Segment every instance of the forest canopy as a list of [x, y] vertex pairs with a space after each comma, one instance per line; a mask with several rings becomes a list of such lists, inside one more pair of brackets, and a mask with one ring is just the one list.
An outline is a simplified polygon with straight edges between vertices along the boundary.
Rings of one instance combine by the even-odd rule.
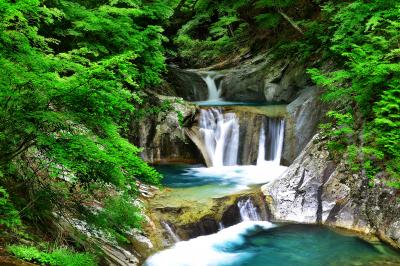
[[[44, 221], [56, 209], [72, 208], [86, 199], [92, 192], [109, 184], [126, 196], [116, 197], [120, 201], [108, 202], [113, 205], [128, 204], [136, 192], [136, 181], [159, 185], [161, 175], [143, 161], [139, 155], [140, 149], [129, 143], [120, 133], [127, 124], [131, 114], [136, 112], [135, 106], [143, 102], [142, 96], [145, 89], [161, 84], [161, 74], [165, 69], [163, 43], [165, 39], [161, 25], [172, 13], [172, 9], [162, 1], [147, 2], [139, 1], [57, 1], [20, 0], [16, 1], [0, 1], [0, 97], [1, 101], [0, 116], [0, 169], [1, 183], [9, 193], [2, 188], [1, 218], [13, 220], [3, 223], [10, 225], [20, 224], [17, 213], [26, 221]], [[138, 210], [131, 207], [134, 227], [139, 225], [136, 217]], [[16, 213], [15, 208], [24, 210]], [[14, 202], [15, 209], [10, 202]]]

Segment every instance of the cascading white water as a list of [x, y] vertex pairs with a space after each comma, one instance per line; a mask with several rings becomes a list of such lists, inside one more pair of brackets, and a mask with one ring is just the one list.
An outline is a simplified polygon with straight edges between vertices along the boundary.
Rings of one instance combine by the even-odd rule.
[[266, 221], [246, 221], [226, 228], [214, 234], [199, 237], [177, 243], [172, 247], [157, 253], [146, 260], [144, 264], [146, 266], [171, 266], [184, 265], [189, 266], [233, 265], [237, 265], [238, 261], [244, 254], [240, 252], [231, 252], [229, 247], [238, 246], [244, 243], [245, 236], [262, 228], [262, 230], [268, 230], [276, 226]]
[[180, 239], [173, 230], [167, 222], [162, 221], [161, 223], [174, 242], [177, 242], [182, 241]]
[[225, 227], [222, 222], [219, 222], [218, 227], [219, 227], [219, 231], [224, 229]]
[[[284, 120], [280, 119], [275, 119], [269, 118], [267, 124], [268, 131], [266, 135], [265, 130], [265, 126], [263, 121], [260, 131], [258, 152], [257, 165], [265, 164], [265, 162], [271, 162], [276, 165], [280, 165], [284, 136]], [[266, 145], [268, 149], [266, 150]]]
[[230, 166], [237, 164], [239, 141], [239, 121], [234, 113], [229, 113], [223, 114], [222, 109], [213, 108], [208, 109], [202, 109], [200, 117], [200, 131], [202, 132], [205, 146], [213, 167]]
[[222, 77], [222, 75], [221, 75], [216, 72], [207, 72], [201, 75], [202, 78], [205, 82], [207, 86], [208, 90], [208, 101], [220, 100], [220, 94], [221, 92], [222, 80], [219, 84], [219, 86], [217, 86], [216, 81], [216, 79]]
[[240, 215], [242, 221], [260, 221], [261, 219], [260, 215], [258, 214], [257, 209], [254, 205], [253, 201], [249, 198], [247, 200], [241, 199], [243, 200], [238, 201], [237, 205], [239, 209]]

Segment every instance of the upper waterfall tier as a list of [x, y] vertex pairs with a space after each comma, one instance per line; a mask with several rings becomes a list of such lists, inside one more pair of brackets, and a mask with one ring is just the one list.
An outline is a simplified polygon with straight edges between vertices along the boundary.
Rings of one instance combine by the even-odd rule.
[[208, 90], [208, 97], [207, 101], [216, 101], [221, 100], [220, 96], [222, 84], [222, 82], [220, 79], [224, 76], [216, 72], [206, 72], [204, 73], [200, 73], [200, 74], [202, 78], [205, 82], [207, 86]]

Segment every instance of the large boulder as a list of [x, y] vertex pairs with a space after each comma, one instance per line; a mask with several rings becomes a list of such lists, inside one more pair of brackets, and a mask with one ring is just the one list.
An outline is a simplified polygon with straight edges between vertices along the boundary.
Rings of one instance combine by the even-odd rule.
[[267, 204], [272, 214], [274, 221], [283, 221], [305, 223], [317, 223], [344, 228], [366, 234], [376, 234], [382, 239], [396, 247], [400, 247], [400, 203], [396, 195], [397, 191], [383, 184], [378, 184], [373, 187], [368, 186], [369, 181], [368, 177], [351, 173], [344, 157], [339, 163], [332, 161], [326, 146], [326, 140], [319, 135], [316, 135], [288, 169], [280, 178], [262, 187], [262, 191], [266, 197]]
[[289, 102], [293, 100], [297, 91], [307, 85], [309, 81], [309, 77], [305, 72], [304, 66], [297, 62], [285, 58], [281, 59], [277, 59], [273, 53], [270, 52], [257, 56], [253, 59], [244, 61], [239, 65], [233, 68], [221, 71], [224, 76], [222, 83], [222, 96], [225, 100], [234, 101], [257, 101], [280, 102]]
[[172, 162], [195, 163], [200, 163], [204, 161], [197, 148], [185, 133], [185, 124], [192, 125], [191, 120], [193, 120], [197, 112], [197, 106], [183, 101], [181, 98], [157, 95], [158, 101], [168, 101], [172, 104], [170, 109], [154, 115], [149, 115], [139, 121], [133, 118], [130, 126], [128, 138], [133, 143], [138, 146], [143, 148], [141, 155], [144, 160], [150, 163], [165, 163]]

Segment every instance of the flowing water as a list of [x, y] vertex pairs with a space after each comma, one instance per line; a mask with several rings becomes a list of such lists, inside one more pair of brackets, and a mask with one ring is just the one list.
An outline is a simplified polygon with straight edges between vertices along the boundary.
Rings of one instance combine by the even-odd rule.
[[166, 222], [161, 222], [161, 223], [170, 237], [174, 242], [179, 242], [180, 240], [180, 239], [176, 234], [169, 224]]
[[201, 106], [220, 106], [241, 105], [263, 105], [267, 102], [263, 101], [255, 102], [239, 102], [225, 101], [221, 96], [222, 92], [223, 80], [224, 75], [215, 71], [208, 71], [204, 72], [198, 72], [198, 73], [207, 85], [208, 92], [208, 96], [207, 100], [203, 101], [197, 101], [196, 103]]
[[207, 101], [217, 101], [221, 100], [220, 96], [221, 92], [222, 82], [221, 80], [217, 86], [217, 79], [219, 79], [224, 76], [220, 74], [219, 73], [210, 71], [211, 72], [206, 72], [201, 74], [202, 79], [204, 80], [207, 85], [208, 91], [208, 97]]
[[[219, 229], [217, 233], [184, 241], [180, 240], [170, 225], [165, 222], [163, 226], [170, 237], [176, 243], [171, 247], [148, 258], [144, 265], [149, 266], [269, 266], [309, 266], [386, 265], [400, 265], [400, 254], [388, 247], [378, 243], [372, 244], [352, 235], [335, 232], [325, 227], [308, 225], [276, 225], [266, 221], [262, 221], [257, 208], [251, 198], [238, 200], [237, 205], [242, 223], [225, 228], [224, 224], [219, 223]], [[208, 156], [212, 162], [212, 167], [207, 168], [199, 165], [159, 165], [158, 170], [164, 174], [164, 185], [169, 188], [167, 195], [178, 205], [189, 200], [201, 202], [206, 198], [220, 197], [249, 188], [258, 184], [264, 184], [276, 179], [287, 169], [280, 165], [284, 136], [285, 121], [281, 119], [265, 117], [259, 131], [258, 155], [256, 165], [238, 165], [241, 142], [239, 131], [241, 122], [235, 113], [226, 113], [220, 108], [202, 108], [199, 125]], [[202, 76], [208, 87], [209, 99], [203, 103], [207, 105], [221, 105], [225, 103], [221, 97], [221, 79], [221, 75], [215, 72], [207, 72]]]
[[265, 126], [263, 122], [260, 131], [258, 152], [257, 165], [264, 165], [268, 163], [279, 166], [280, 164], [282, 151], [283, 147], [284, 133], [284, 120], [280, 119], [271, 119], [271, 118], [267, 120], [267, 128], [268, 130], [266, 135], [265, 130]]
[[237, 165], [239, 142], [239, 120], [234, 113], [226, 113], [225, 115], [221, 109], [211, 108], [209, 109], [202, 109], [200, 117], [200, 131], [203, 136], [205, 146], [209, 157], [212, 162], [212, 166], [216, 167]]
[[237, 205], [238, 205], [239, 211], [240, 213], [240, 217], [242, 221], [260, 221], [261, 219], [260, 215], [259, 215], [258, 211], [253, 202], [253, 201], [249, 198], [245, 200], [244, 199], [240, 200]]
[[369, 243], [353, 235], [345, 235], [320, 226], [304, 225], [287, 225], [277, 226], [265, 221], [246, 221], [224, 229], [215, 234], [199, 237], [186, 241], [179, 242], [169, 249], [159, 252], [146, 261], [145, 266], [267, 266], [323, 266], [378, 265], [399, 265], [400, 257], [398, 253], [385, 245]]

